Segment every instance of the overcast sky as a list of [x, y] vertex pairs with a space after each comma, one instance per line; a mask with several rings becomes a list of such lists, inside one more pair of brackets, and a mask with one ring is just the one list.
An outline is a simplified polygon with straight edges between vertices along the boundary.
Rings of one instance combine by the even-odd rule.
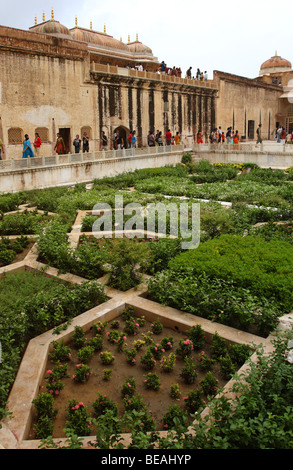
[[1, 9], [0, 24], [25, 30], [34, 25], [35, 15], [41, 24], [43, 11], [47, 21], [51, 16], [51, 9], [54, 9], [55, 19], [70, 29], [75, 26], [75, 17], [77, 17], [79, 26], [89, 28], [92, 20], [94, 30], [103, 32], [105, 24], [108, 35], [127, 43], [129, 34], [132, 42], [136, 39], [136, 33], [140, 41], [152, 49], [154, 56], [172, 66], [181, 67], [184, 73], [190, 65], [194, 73], [198, 67], [202, 71], [207, 70], [210, 79], [215, 69], [251, 78], [258, 76], [261, 63], [277, 54], [292, 62], [292, 0], [284, 0], [280, 3], [270, 0], [247, 0], [235, 3], [224, 0], [208, 0], [199, 2], [195, 0], [102, 0], [50, 0], [28, 0], [24, 3], [17, 0], [0, 0]]

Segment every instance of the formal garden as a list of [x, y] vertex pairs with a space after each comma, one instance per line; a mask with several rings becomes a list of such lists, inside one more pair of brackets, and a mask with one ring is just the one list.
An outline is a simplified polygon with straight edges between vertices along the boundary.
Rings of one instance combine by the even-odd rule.
[[[0, 196], [0, 266], [2, 270], [0, 282], [1, 309], [0, 316], [1, 363], [0, 368], [0, 420], [9, 419], [9, 395], [30, 340], [53, 329], [54, 338], [37, 395], [32, 402], [33, 417], [27, 440], [38, 440], [41, 447], [82, 448], [84, 436], [91, 436], [91, 446], [101, 448], [175, 448], [179, 449], [246, 448], [293, 448], [293, 386], [292, 363], [288, 358], [292, 345], [292, 330], [277, 330], [280, 319], [293, 312], [293, 170], [263, 169], [251, 164], [211, 164], [206, 161], [193, 162], [187, 153], [175, 167], [138, 170], [113, 177], [94, 180], [91, 185], [77, 184], [73, 187], [59, 187]], [[94, 322], [88, 330], [76, 325], [69, 341], [58, 340], [58, 335], [83, 313], [107, 303], [110, 297], [135, 292], [141, 285], [145, 286], [143, 297], [148, 301], [194, 317], [194, 326], [186, 328], [172, 328], [159, 319], [148, 320], [134, 307], [127, 307], [111, 321]], [[154, 203], [177, 208], [183, 202], [188, 206], [188, 228], [192, 226], [193, 203], [200, 203], [200, 245], [196, 248], [184, 251], [182, 244], [185, 235], [179, 231], [177, 238], [171, 236], [171, 215], [166, 215], [167, 237], [160, 234], [160, 216], [154, 218], [155, 233], [148, 232], [147, 208]], [[142, 207], [143, 236], [133, 236], [125, 232], [118, 238], [97, 236], [94, 226], [104, 214], [95, 214], [94, 207], [100, 203], [112, 208], [111, 230], [117, 226], [115, 203], [117, 196], [123, 196], [123, 205], [138, 204]], [[259, 339], [258, 345], [228, 342], [216, 332], [207, 339], [201, 321], [227, 328]], [[13, 264], [25, 259], [31, 248], [35, 250], [36, 269], [12, 270]], [[233, 377], [234, 396], [228, 397], [220, 392]], [[271, 353], [264, 354], [261, 341], [275, 345]], [[238, 370], [247, 363], [250, 370], [244, 381]], [[131, 223], [133, 214], [122, 214], [123, 226]], [[66, 282], [68, 275], [75, 277], [79, 282]], [[128, 444], [122, 444], [125, 433], [130, 436]], [[58, 274], [48, 275], [48, 267]]]

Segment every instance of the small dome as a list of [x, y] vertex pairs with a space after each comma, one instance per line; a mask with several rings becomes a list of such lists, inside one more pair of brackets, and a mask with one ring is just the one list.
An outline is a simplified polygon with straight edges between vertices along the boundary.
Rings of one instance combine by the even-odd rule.
[[147, 46], [141, 43], [140, 41], [136, 40], [137, 41], [133, 42], [127, 44], [127, 48], [130, 50], [128, 51], [142, 53], [152, 54], [152, 50]]
[[71, 37], [76, 40], [85, 42], [89, 44], [96, 44], [102, 46], [123, 50], [128, 50], [125, 44], [118, 40], [113, 38], [113, 37], [106, 34], [83, 28], [76, 27], [70, 30]]
[[43, 34], [47, 34], [55, 36], [65, 37], [71, 39], [71, 36], [68, 28], [63, 25], [59, 22], [54, 20], [55, 19], [51, 19], [40, 24], [34, 26], [30, 28], [29, 29], [34, 32]]
[[261, 65], [260, 71], [262, 74], [266, 73], [270, 73], [274, 72], [291, 70], [292, 66], [292, 64], [287, 60], [277, 55], [276, 51], [275, 55], [266, 61]]

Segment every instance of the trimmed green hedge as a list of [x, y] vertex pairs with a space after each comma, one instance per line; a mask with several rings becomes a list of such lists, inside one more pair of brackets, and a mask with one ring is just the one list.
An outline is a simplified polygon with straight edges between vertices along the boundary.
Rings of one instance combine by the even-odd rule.
[[189, 250], [170, 261], [169, 266], [171, 270], [181, 272], [187, 271], [197, 275], [204, 273], [211, 278], [218, 278], [234, 282], [239, 286], [248, 288], [257, 295], [276, 300], [283, 312], [290, 312], [293, 307], [293, 245], [283, 241], [265, 241], [261, 238], [249, 236], [245, 237], [230, 235], [224, 235], [208, 241], [194, 250]]

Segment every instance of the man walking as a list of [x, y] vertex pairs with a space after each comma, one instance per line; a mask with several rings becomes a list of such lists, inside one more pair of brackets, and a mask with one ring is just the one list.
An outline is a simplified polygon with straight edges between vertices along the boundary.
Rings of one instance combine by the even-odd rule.
[[256, 144], [260, 143], [260, 144], [262, 143], [261, 130], [262, 125], [260, 123], [257, 130], [257, 140]]

